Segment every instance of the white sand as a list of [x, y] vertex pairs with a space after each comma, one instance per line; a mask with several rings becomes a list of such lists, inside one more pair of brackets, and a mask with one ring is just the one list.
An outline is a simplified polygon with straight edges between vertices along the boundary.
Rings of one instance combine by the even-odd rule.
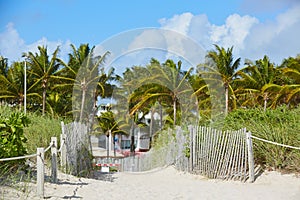
[[[172, 167], [157, 169], [149, 172], [139, 173], [116, 173], [111, 176], [107, 175], [100, 180], [80, 178], [80, 179], [69, 175], [59, 174], [59, 184], [45, 183], [45, 199], [62, 199], [115, 200], [139, 199], [142, 200], [161, 199], [165, 200], [172, 199], [217, 199], [224, 200], [228, 199], [232, 200], [236, 199], [267, 200], [300, 200], [300, 179], [292, 175], [282, 175], [277, 172], [267, 172], [258, 177], [254, 183], [244, 183], [237, 181], [227, 181], [207, 179], [203, 177], [186, 173], [179, 172]], [[35, 188], [32, 188], [28, 199], [38, 199], [35, 195]]]

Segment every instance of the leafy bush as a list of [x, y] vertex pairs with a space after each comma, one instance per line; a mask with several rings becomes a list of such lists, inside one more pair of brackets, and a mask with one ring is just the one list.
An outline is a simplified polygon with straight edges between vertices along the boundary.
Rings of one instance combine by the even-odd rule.
[[[1, 136], [0, 141], [0, 158], [7, 158], [25, 155], [27, 153], [26, 149], [25, 144], [27, 140], [24, 134], [23, 128], [29, 124], [29, 120], [24, 114], [20, 113], [10, 113], [12, 114], [8, 117], [0, 115], [0, 132]], [[6, 162], [11, 164], [18, 163], [22, 164], [25, 160], [18, 160], [16, 161], [12, 161]], [[3, 165], [3, 163], [0, 164]]]
[[[61, 123], [62, 119], [58, 118], [54, 118], [47, 116], [41, 116], [40, 114], [29, 112], [27, 112], [26, 117], [26, 118], [30, 120], [30, 124], [29, 125], [24, 127], [24, 137], [27, 138], [27, 142], [23, 144], [26, 149], [28, 154], [32, 154], [36, 153], [36, 149], [39, 147], [43, 147], [45, 148], [49, 146], [51, 139], [51, 137], [57, 137], [59, 143], [59, 139], [61, 132]], [[0, 106], [0, 111], [2, 118], [8, 118], [12, 113], [16, 113], [21, 116], [25, 116], [21, 111], [5, 106]]]
[[[290, 110], [285, 107], [278, 107], [280, 108], [265, 111], [258, 109], [239, 109], [232, 112], [228, 115], [222, 123], [218, 123], [216, 126], [225, 130], [237, 130], [244, 127], [249, 131], [251, 131], [252, 135], [268, 140], [283, 144], [300, 147], [300, 108]], [[253, 139], [253, 145], [255, 162], [269, 168], [283, 170], [296, 171], [300, 172], [300, 150], [293, 149], [282, 147], [272, 144], [270, 144]]]

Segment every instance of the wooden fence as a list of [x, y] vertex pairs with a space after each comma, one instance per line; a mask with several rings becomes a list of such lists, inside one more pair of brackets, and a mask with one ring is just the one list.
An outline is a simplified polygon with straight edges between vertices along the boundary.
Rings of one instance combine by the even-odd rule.
[[87, 125], [77, 122], [73, 122], [65, 125], [63, 122], [61, 124], [63, 136], [65, 137], [66, 143], [66, 161], [67, 165], [65, 165], [65, 167], [70, 174], [77, 175], [82, 175], [82, 173], [86, 173], [89, 170], [91, 170], [92, 164], [92, 160], [91, 149], [88, 132], [88, 128]]
[[180, 127], [176, 127], [175, 131], [171, 129], [164, 133], [168, 141], [164, 145], [163, 147], [159, 148], [153, 148], [148, 152], [137, 155], [133, 157], [126, 157], [121, 160], [121, 170], [123, 171], [138, 172], [150, 170], [155, 168], [164, 166], [169, 165], [173, 165], [179, 170], [188, 171], [188, 159], [185, 155], [186, 151], [186, 145], [188, 142], [188, 137], [185, 136], [187, 135]]
[[251, 133], [247, 132], [245, 128], [237, 131], [222, 131], [206, 127], [198, 127], [190, 126], [190, 133], [190, 170], [210, 178], [231, 179], [245, 181], [249, 178], [250, 183], [254, 181], [254, 166], [252, 146]]
[[152, 149], [146, 153], [138, 156], [125, 158], [121, 160], [121, 167], [122, 171], [131, 171], [133, 172], [144, 171], [167, 165], [175, 165], [176, 168], [180, 170], [203, 175], [210, 178], [227, 179], [225, 180], [231, 179], [244, 181], [248, 180], [253, 183], [254, 179], [254, 166], [252, 146], [251, 133], [243, 129], [236, 131], [221, 131], [206, 127], [202, 127], [190, 126], [188, 133], [179, 127], [174, 130], [175, 134], [170, 129], [168, 133], [170, 140], [164, 148], [156, 149]]

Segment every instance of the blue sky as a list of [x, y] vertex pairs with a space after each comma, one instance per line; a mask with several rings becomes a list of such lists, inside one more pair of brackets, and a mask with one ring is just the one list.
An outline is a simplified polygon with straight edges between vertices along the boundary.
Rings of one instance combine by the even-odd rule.
[[[173, 30], [190, 38], [195, 41], [206, 50], [213, 50], [213, 43], [226, 47], [234, 46], [234, 52], [236, 57], [248, 58], [253, 60], [262, 58], [266, 53], [272, 61], [280, 64], [283, 58], [290, 56], [295, 56], [300, 53], [300, 1], [296, 0], [176, 0], [154, 0], [150, 1], [134, 0], [130, 1], [116, 0], [105, 1], [47, 0], [0, 0], [0, 54], [12, 61], [21, 59], [22, 52], [36, 51], [38, 45], [46, 45], [51, 53], [58, 44], [61, 49], [60, 54], [64, 59], [70, 51], [69, 47], [71, 43], [77, 46], [83, 43], [88, 43], [92, 46], [101, 44], [105, 41], [114, 40], [116, 36], [127, 31], [147, 27], [163, 28]], [[139, 40], [148, 43], [156, 42], [154, 37], [147, 36]], [[134, 37], [129, 45], [134, 46], [135, 41]], [[172, 44], [163, 47], [168, 49]]]

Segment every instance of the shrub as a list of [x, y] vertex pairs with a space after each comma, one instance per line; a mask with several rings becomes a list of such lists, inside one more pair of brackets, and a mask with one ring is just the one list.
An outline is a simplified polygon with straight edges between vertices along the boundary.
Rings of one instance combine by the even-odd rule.
[[[0, 158], [7, 158], [25, 155], [27, 152], [25, 145], [27, 139], [24, 135], [24, 133], [23, 128], [29, 124], [29, 120], [24, 114], [15, 112], [17, 113], [11, 113], [9, 117], [4, 116], [0, 115], [0, 132], [1, 136], [0, 141]], [[20, 164], [24, 163], [24, 158], [23, 160], [19, 160], [6, 162], [6, 164], [9, 163], [12, 165], [16, 163]], [[5, 163], [1, 163], [2, 166]]]

